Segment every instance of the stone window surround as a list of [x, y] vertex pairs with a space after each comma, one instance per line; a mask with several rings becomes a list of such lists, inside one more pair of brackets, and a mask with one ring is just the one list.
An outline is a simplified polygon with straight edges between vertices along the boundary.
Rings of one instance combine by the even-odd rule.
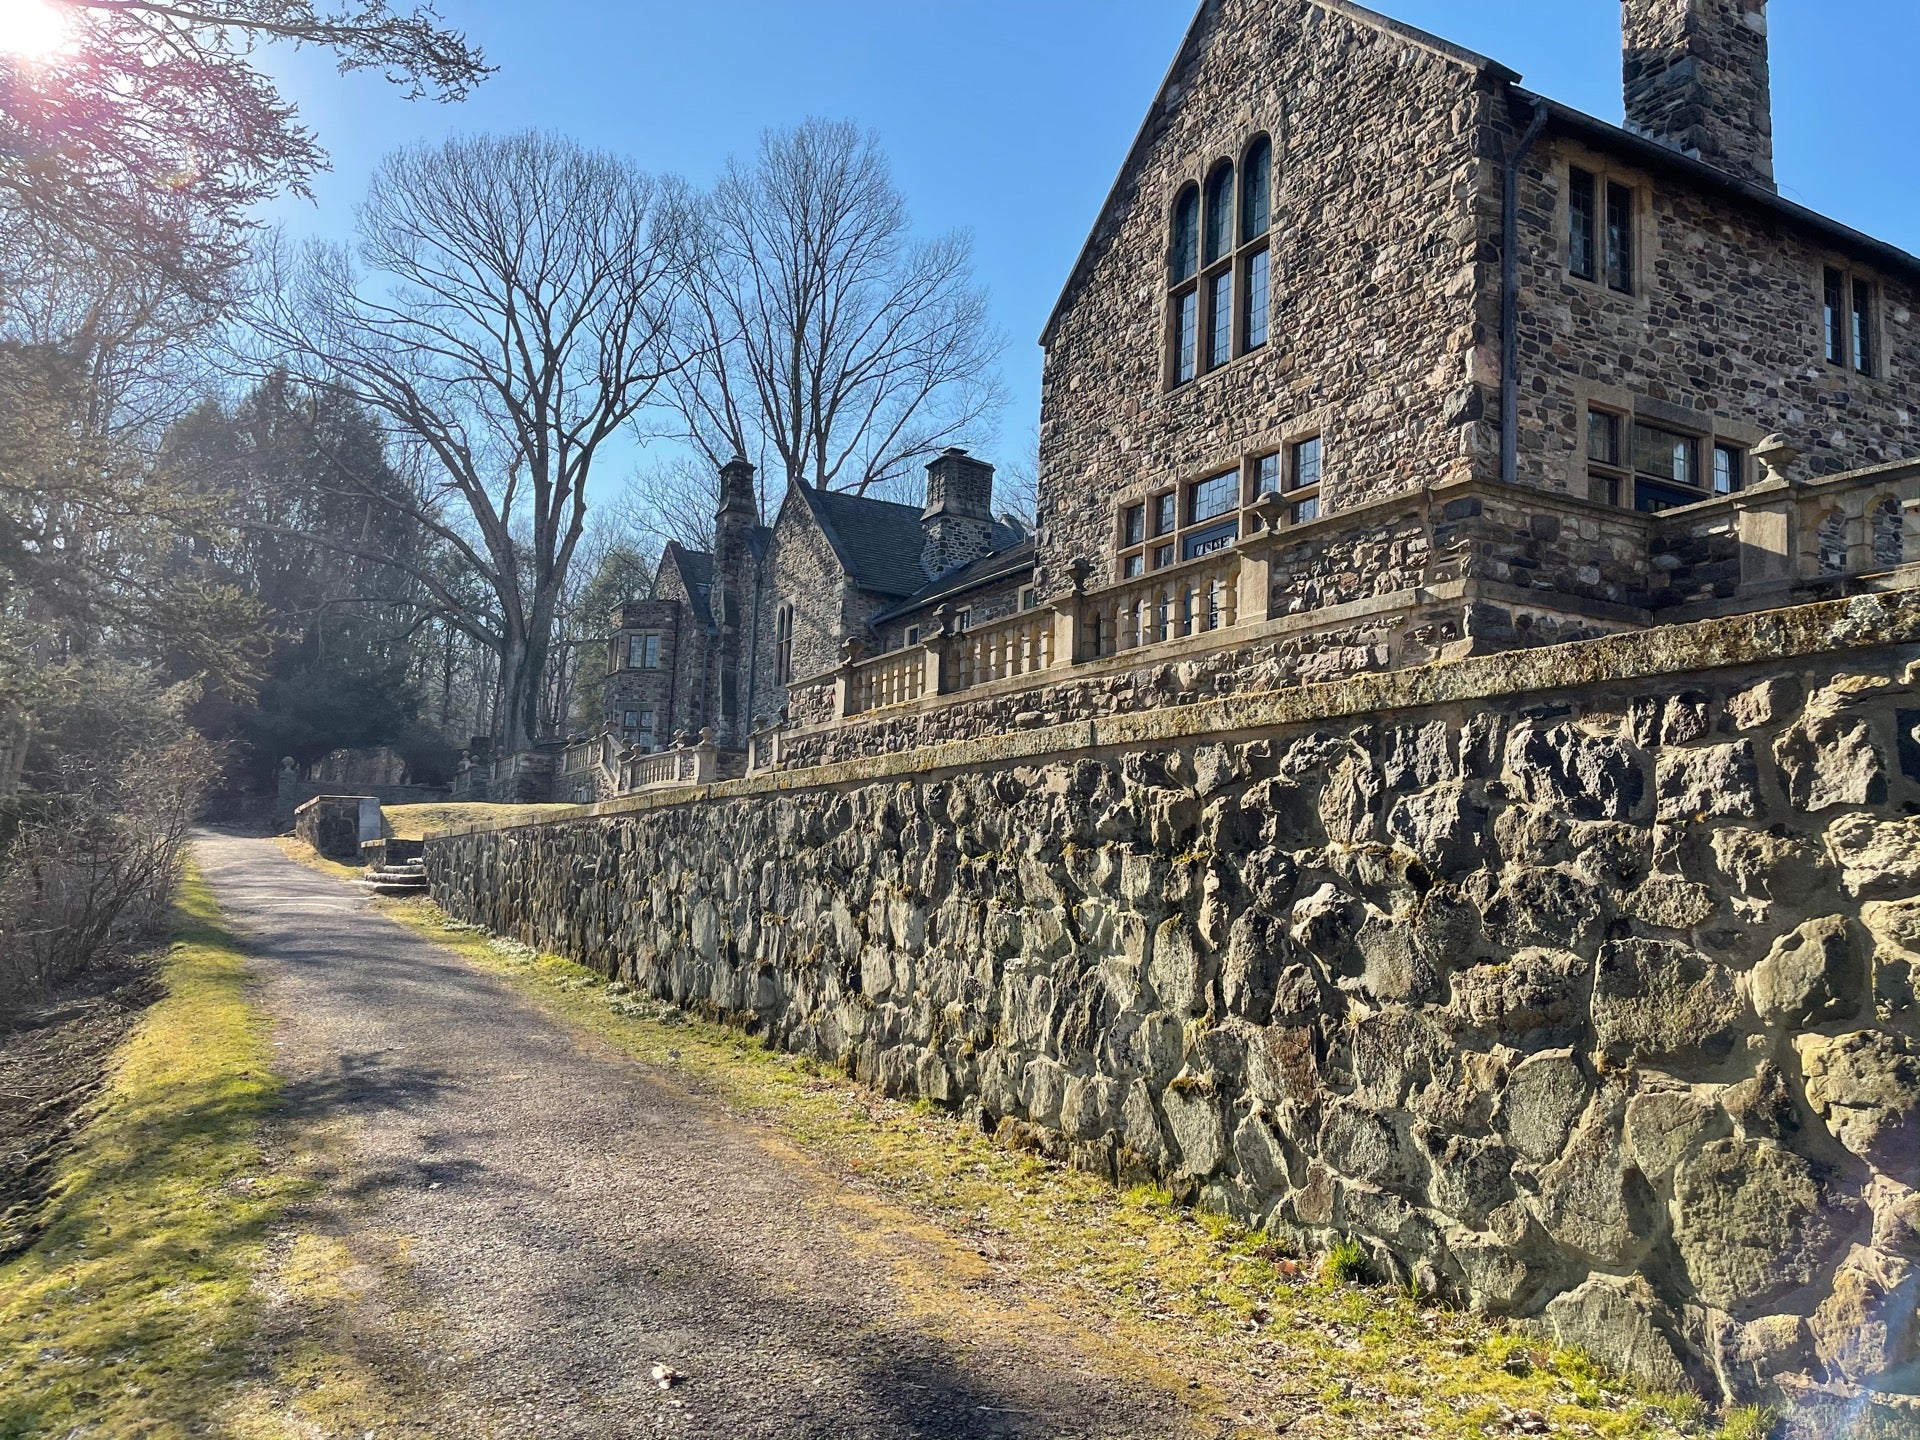
[[[1862, 384], [1885, 385], [1890, 382], [1892, 351], [1887, 330], [1886, 286], [1879, 271], [1833, 252], [1821, 252], [1815, 256], [1811, 274], [1813, 337], [1812, 354], [1820, 376], [1831, 388], [1840, 389]], [[1840, 272], [1850, 308], [1854, 284], [1864, 281], [1871, 287], [1871, 339], [1874, 368], [1869, 374], [1856, 370], [1853, 362], [1849, 308], [1844, 317], [1848, 326], [1844, 363], [1833, 363], [1827, 356], [1825, 328], [1825, 283], [1827, 270]]]
[[[1572, 143], [1564, 143], [1552, 159], [1552, 176], [1556, 191], [1554, 206], [1554, 231], [1557, 262], [1562, 283], [1581, 292], [1645, 312], [1651, 305], [1648, 278], [1656, 272], [1658, 226], [1655, 214], [1655, 192], [1648, 175], [1607, 156]], [[1631, 292], [1626, 294], [1609, 286], [1605, 257], [1606, 208], [1609, 184], [1625, 187], [1633, 193], [1632, 259]], [[1595, 279], [1575, 275], [1572, 261], [1571, 170], [1578, 167], [1595, 177], [1597, 266]]]
[[[1278, 282], [1275, 242], [1280, 226], [1280, 165], [1279, 126], [1253, 126], [1233, 157], [1213, 153], [1201, 168], [1172, 175], [1163, 221], [1167, 244], [1161, 268], [1163, 360], [1162, 392], [1168, 395], [1183, 391], [1273, 348], [1272, 309]], [[1242, 187], [1248, 156], [1263, 139], [1269, 145], [1267, 229], [1253, 238], [1241, 237]], [[1231, 241], [1224, 258], [1208, 264], [1205, 249], [1209, 181], [1223, 165], [1232, 165]], [[1225, 271], [1233, 275], [1233, 315], [1230, 327], [1228, 360], [1212, 368], [1205, 362], [1213, 324], [1208, 303], [1211, 277]], [[1263, 249], [1268, 253], [1267, 299], [1269, 322], [1266, 341], [1256, 347], [1246, 347], [1245, 304], [1249, 290], [1248, 277], [1252, 258]], [[1172, 262], [1179, 208], [1190, 191], [1197, 199], [1196, 269], [1190, 277], [1174, 281]], [[1196, 296], [1195, 373], [1191, 379], [1179, 379], [1180, 303], [1189, 292]]]
[[[1144, 575], [1162, 567], [1151, 563], [1156, 546], [1171, 544], [1174, 548], [1173, 565], [1181, 564], [1179, 544], [1188, 532], [1208, 529], [1225, 521], [1227, 514], [1193, 525], [1186, 520], [1185, 497], [1189, 486], [1237, 469], [1241, 476], [1241, 506], [1228, 514], [1239, 517], [1241, 539], [1252, 533], [1249, 519], [1262, 496], [1258, 490], [1258, 465], [1263, 458], [1279, 455], [1281, 468], [1279, 495], [1289, 502], [1324, 497], [1329, 453], [1327, 438], [1331, 413], [1324, 409], [1303, 414], [1287, 424], [1264, 432], [1258, 442], [1234, 452], [1218, 453], [1208, 463], [1186, 467], [1174, 481], [1124, 491], [1115, 501], [1111, 533], [1116, 583], [1129, 578], [1125, 572], [1127, 559], [1140, 556]], [[1321, 439], [1321, 487], [1311, 492], [1288, 492], [1286, 468], [1296, 444]], [[1155, 501], [1169, 494], [1176, 496], [1174, 532], [1165, 536], [1152, 533], [1151, 510]], [[1148, 513], [1142, 544], [1128, 545], [1126, 534], [1126, 514], [1133, 506], [1146, 506]], [[1291, 513], [1283, 506], [1280, 515]]]
[[[1700, 462], [1705, 485], [1699, 498], [1703, 502], [1723, 498], [1712, 493], [1712, 449], [1717, 443], [1735, 447], [1746, 454], [1744, 484], [1750, 487], [1757, 478], [1752, 453], [1769, 433], [1760, 427], [1707, 412], [1650, 399], [1625, 388], [1584, 381], [1573, 387], [1574, 410], [1573, 415], [1574, 447], [1563, 493], [1589, 498], [1588, 416], [1595, 409], [1614, 413], [1622, 418], [1621, 444], [1624, 454], [1621, 469], [1631, 475], [1631, 423], [1636, 420], [1699, 438]], [[1632, 510], [1630, 491], [1618, 509]]]

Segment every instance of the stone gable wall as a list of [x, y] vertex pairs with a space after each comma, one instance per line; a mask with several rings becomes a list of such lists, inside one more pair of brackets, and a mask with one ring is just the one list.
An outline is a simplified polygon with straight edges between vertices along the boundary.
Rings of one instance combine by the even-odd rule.
[[1690, 1381], [1714, 1396], [1766, 1396], [1781, 1378], [1864, 1382], [1916, 1359], [1910, 1316], [1920, 1238], [1913, 1158], [1920, 1127], [1920, 682], [1920, 598], [1861, 599], [1208, 705], [1087, 726], [1079, 755], [1062, 729], [848, 766], [788, 792], [780, 776], [618, 806], [572, 823], [433, 839], [427, 861], [437, 899], [457, 916], [572, 956], [655, 995], [723, 1015], [898, 1093], [952, 1104], [1117, 1181], [1164, 1179], [1183, 1196], [1303, 1243], [1360, 1238], [1381, 1266], [1670, 1386]]
[[[1219, 0], [1195, 60], [1174, 78], [1171, 102], [1153, 117], [1144, 153], [1127, 171], [1052, 336], [1043, 379], [1039, 561], [1043, 599], [1064, 592], [1074, 557], [1092, 561], [1091, 585], [1110, 583], [1116, 506], [1150, 487], [1204, 475], [1318, 429], [1325, 443], [1324, 505], [1335, 507], [1470, 471], [1477, 442], [1472, 432], [1482, 407], [1468, 363], [1480, 336], [1475, 311], [1488, 185], [1497, 214], [1498, 180], [1475, 154], [1489, 100], [1467, 67], [1307, 0]], [[1178, 190], [1264, 131], [1275, 141], [1271, 342], [1268, 346], [1169, 394], [1164, 387], [1169, 217]]]
[[[669, 748], [675, 736], [684, 733], [694, 734], [709, 723], [710, 708], [718, 696], [709, 696], [711, 667], [709, 658], [713, 639], [695, 613], [678, 567], [662, 562], [654, 588], [654, 601], [674, 604], [680, 616], [672, 660], [672, 716], [664, 714], [659, 739], [661, 746]], [[663, 669], [668, 664], [663, 641]]]

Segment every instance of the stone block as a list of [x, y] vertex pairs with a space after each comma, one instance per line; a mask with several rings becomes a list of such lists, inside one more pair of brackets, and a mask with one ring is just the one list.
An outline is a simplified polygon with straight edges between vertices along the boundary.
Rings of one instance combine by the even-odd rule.
[[1863, 938], [1857, 923], [1837, 914], [1808, 921], [1780, 940], [1750, 974], [1750, 993], [1755, 1009], [1767, 1024], [1782, 1028], [1795, 1029], [1844, 1019], [1858, 1011], [1867, 984]]

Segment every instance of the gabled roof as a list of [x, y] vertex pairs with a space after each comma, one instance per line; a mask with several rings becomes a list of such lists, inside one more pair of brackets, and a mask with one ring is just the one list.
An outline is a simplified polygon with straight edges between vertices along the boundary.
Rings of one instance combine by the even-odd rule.
[[[1091, 263], [1102, 228], [1137, 160], [1150, 144], [1157, 122], [1169, 107], [1168, 95], [1175, 87], [1178, 76], [1201, 47], [1205, 28], [1220, 0], [1202, 0], [1195, 15], [1141, 125], [1050, 314], [1039, 341], [1046, 346], [1072, 292]], [[1495, 78], [1517, 82], [1521, 76], [1489, 58], [1347, 0], [1309, 0], [1319, 8], [1463, 66], [1474, 73], [1491, 73]]]
[[809, 508], [846, 574], [859, 588], [882, 596], [901, 597], [913, 594], [927, 582], [919, 562], [924, 543], [919, 507], [839, 492], [818, 490], [797, 479], [792, 488]]
[[713, 557], [710, 553], [691, 550], [671, 541], [666, 547], [662, 557], [662, 567], [671, 564], [676, 568], [696, 619], [704, 624], [711, 625], [713, 619], [709, 600], [713, 571]]
[[[1035, 563], [1035, 541], [1023, 528], [1004, 520], [997, 523], [995, 533], [996, 549], [988, 555], [936, 579], [914, 594], [873, 616], [869, 624], [876, 625], [919, 611], [1022, 573], [1031, 573]], [[1021, 538], [1006, 546], [997, 545], [1010, 531]]]

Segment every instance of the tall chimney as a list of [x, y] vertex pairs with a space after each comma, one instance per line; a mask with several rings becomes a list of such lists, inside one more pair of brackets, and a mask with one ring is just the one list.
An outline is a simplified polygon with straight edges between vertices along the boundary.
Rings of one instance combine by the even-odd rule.
[[921, 564], [929, 580], [990, 554], [993, 525], [992, 502], [994, 467], [971, 457], [965, 449], [951, 447], [928, 465], [927, 503], [921, 517], [924, 537]]
[[1627, 128], [1768, 190], [1775, 190], [1766, 0], [1623, 0], [1624, 76]]

